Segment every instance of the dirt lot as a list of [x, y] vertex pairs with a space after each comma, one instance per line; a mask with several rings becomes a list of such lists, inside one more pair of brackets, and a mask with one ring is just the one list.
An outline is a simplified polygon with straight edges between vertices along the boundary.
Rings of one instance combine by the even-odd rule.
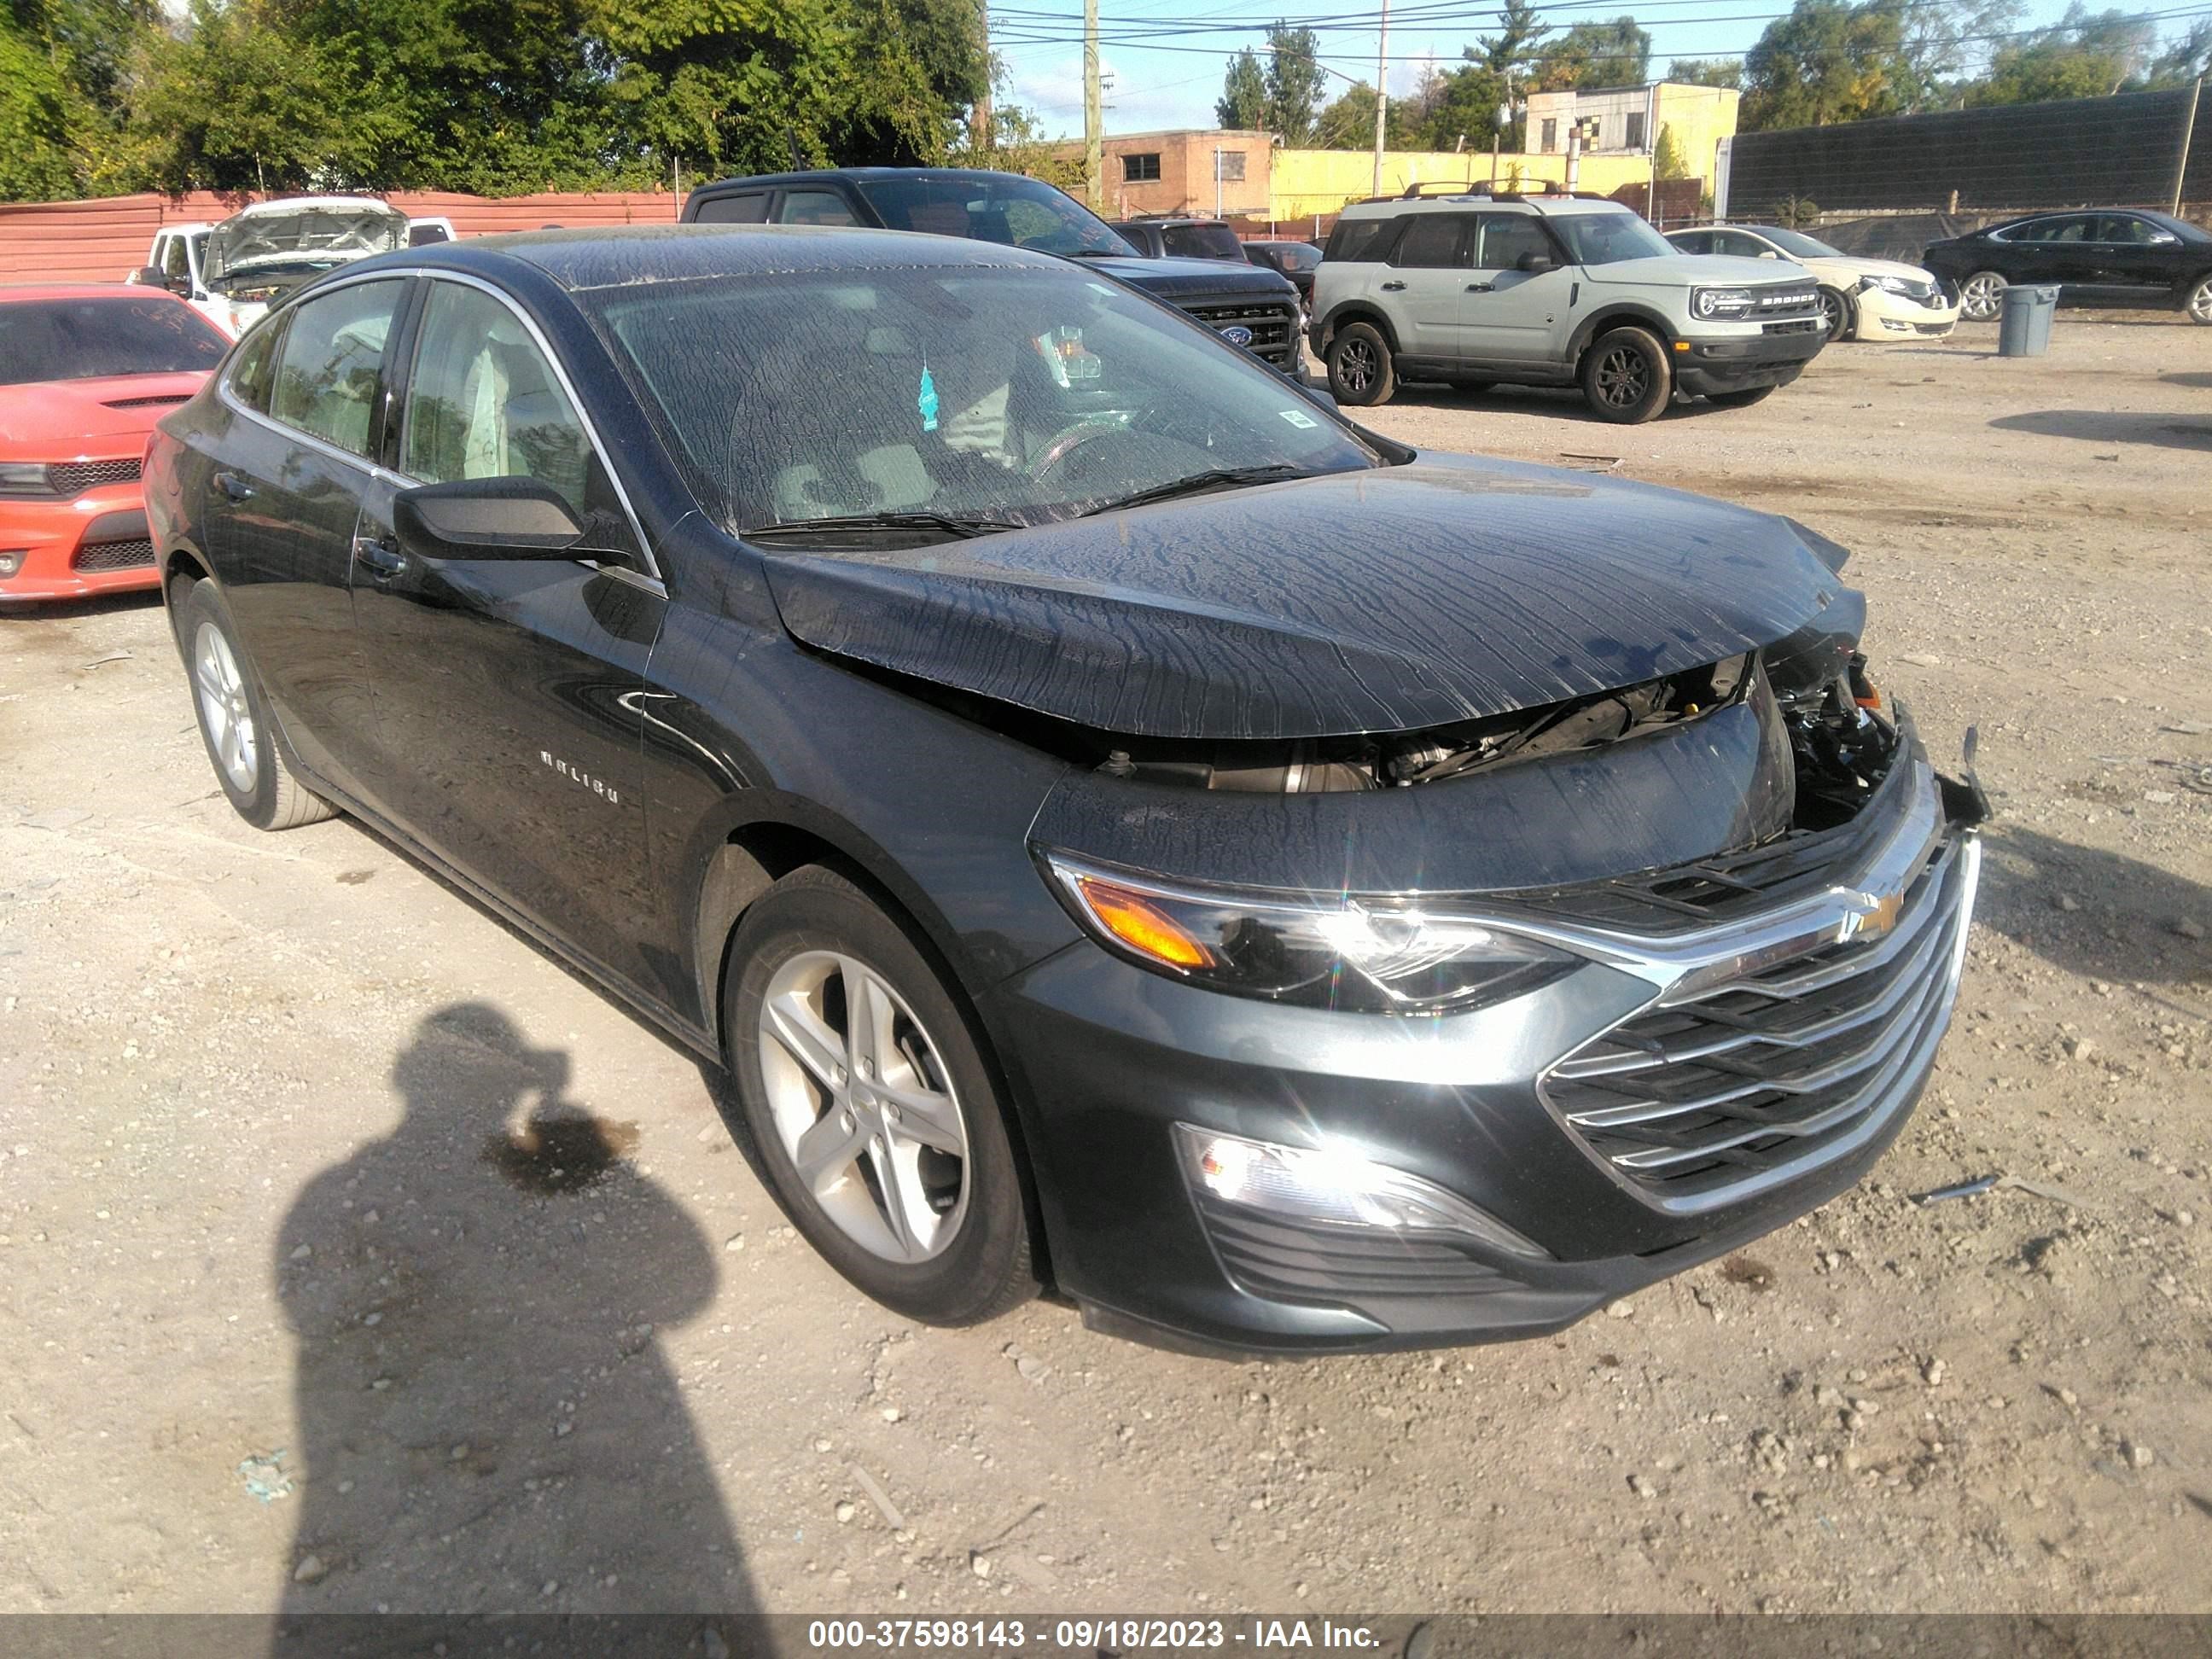
[[[1554, 1340], [1508, 1347], [1293, 1365], [1209, 1364], [1097, 1338], [1051, 1304], [968, 1333], [917, 1329], [866, 1304], [797, 1242], [730, 1145], [702, 1073], [678, 1052], [350, 822], [258, 836], [216, 793], [158, 609], [129, 603], [0, 623], [0, 1612], [420, 1608], [1125, 1609], [2203, 1609], [2212, 1605], [2212, 330], [2066, 313], [2047, 359], [1997, 361], [1989, 328], [1936, 349], [1838, 348], [1764, 405], [1611, 428], [1552, 397], [1407, 392], [1374, 422], [1413, 442], [1553, 461], [1566, 452], [1620, 458], [1621, 472], [1789, 513], [1856, 549], [1876, 673], [1948, 758], [1972, 722], [1998, 810], [1960, 1016], [1921, 1113], [1869, 1184], [1741, 1255], [1661, 1285]], [[2059, 1189], [2071, 1202], [2014, 1188], [1923, 1207], [1906, 1195], [2001, 1171]], [[592, 1122], [530, 1139], [523, 1118], [548, 1106]]]

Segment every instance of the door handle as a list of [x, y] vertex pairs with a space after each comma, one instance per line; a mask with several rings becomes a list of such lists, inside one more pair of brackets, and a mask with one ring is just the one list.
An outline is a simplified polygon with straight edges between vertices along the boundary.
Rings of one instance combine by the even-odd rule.
[[1387, 281], [1380, 284], [1381, 290], [1386, 292], [1402, 291], [1407, 285], [1401, 281]]
[[1494, 292], [1494, 283], [1468, 283], [1464, 290], [1468, 293]]
[[387, 580], [405, 569], [407, 560], [389, 537], [358, 536], [353, 543], [355, 557], [379, 580]]
[[233, 502], [243, 502], [252, 499], [255, 494], [253, 487], [246, 483], [236, 473], [226, 471], [215, 472], [211, 482]]

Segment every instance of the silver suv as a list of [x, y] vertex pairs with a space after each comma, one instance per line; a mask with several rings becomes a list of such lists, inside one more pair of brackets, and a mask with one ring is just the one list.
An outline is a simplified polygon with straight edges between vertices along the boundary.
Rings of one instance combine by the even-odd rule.
[[1437, 380], [1476, 391], [1497, 383], [1581, 386], [1589, 406], [1602, 420], [1626, 423], [1653, 419], [1678, 392], [1728, 406], [1752, 404], [1795, 380], [1825, 342], [1814, 277], [1790, 263], [1680, 254], [1632, 210], [1603, 198], [1471, 193], [1365, 201], [1347, 207], [1333, 231], [1316, 276], [1309, 337], [1340, 404], [1370, 405], [1387, 401], [1400, 381]]

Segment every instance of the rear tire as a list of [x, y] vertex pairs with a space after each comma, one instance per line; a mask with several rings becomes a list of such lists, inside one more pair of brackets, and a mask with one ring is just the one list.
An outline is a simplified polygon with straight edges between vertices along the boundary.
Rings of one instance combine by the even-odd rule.
[[1340, 330], [1331, 342], [1326, 360], [1331, 392], [1340, 404], [1358, 407], [1375, 406], [1388, 401], [1395, 391], [1395, 377], [1392, 352], [1379, 330], [1366, 322], [1354, 322]]
[[1632, 424], [1650, 421], [1665, 409], [1673, 392], [1673, 370], [1661, 341], [1644, 329], [1626, 325], [1601, 335], [1583, 355], [1579, 377], [1587, 404], [1600, 418], [1613, 423]]
[[924, 1323], [959, 1327], [994, 1318], [1038, 1293], [1026, 1199], [1000, 1092], [957, 998], [904, 929], [855, 884], [827, 868], [808, 866], [788, 874], [748, 908], [733, 938], [723, 1008], [728, 1063], [748, 1127], [781, 1206], [819, 1254], [854, 1285], [883, 1305]]
[[178, 611], [178, 635], [198, 727], [218, 781], [239, 816], [258, 829], [274, 832], [327, 819], [336, 810], [301, 784], [281, 750], [263, 690], [239, 643], [234, 621], [214, 585], [203, 580], [191, 586]]
[[1771, 385], [1708, 394], [1708, 401], [1717, 406], [1730, 408], [1744, 407], [1757, 404], [1771, 395], [1778, 387]]
[[1817, 298], [1821, 315], [1825, 341], [1831, 343], [1853, 335], [1856, 323], [1856, 308], [1850, 297], [1840, 290], [1823, 286], [1819, 289]]
[[2002, 311], [2003, 293], [2009, 284], [2002, 274], [1991, 270], [1983, 270], [1972, 273], [1960, 283], [1959, 294], [1960, 315], [1969, 320], [1984, 322], [1996, 320]]

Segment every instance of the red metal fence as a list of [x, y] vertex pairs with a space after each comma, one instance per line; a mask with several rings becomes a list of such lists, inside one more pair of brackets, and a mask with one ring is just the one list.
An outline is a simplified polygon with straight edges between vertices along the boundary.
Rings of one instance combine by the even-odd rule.
[[[59, 203], [0, 204], [0, 282], [121, 280], [143, 264], [155, 234], [167, 224], [219, 221], [256, 198], [196, 192], [179, 198], [148, 194]], [[669, 193], [550, 193], [497, 199], [446, 192], [396, 192], [386, 199], [410, 216], [445, 216], [465, 235], [538, 229], [550, 225], [583, 226], [674, 222], [681, 199]]]

